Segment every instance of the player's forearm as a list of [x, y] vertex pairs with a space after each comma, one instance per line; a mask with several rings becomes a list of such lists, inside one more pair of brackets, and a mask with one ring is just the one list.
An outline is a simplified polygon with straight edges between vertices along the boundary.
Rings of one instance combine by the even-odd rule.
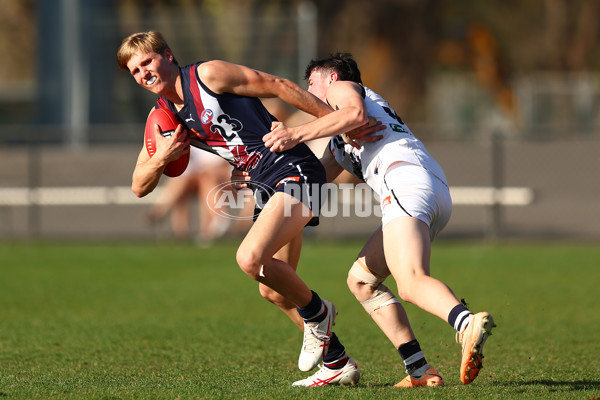
[[367, 123], [368, 119], [366, 111], [358, 107], [347, 107], [335, 111], [306, 124], [297, 127], [296, 137], [299, 142], [305, 142], [311, 140], [338, 135], [350, 131]]
[[163, 171], [166, 165], [166, 163], [154, 158], [145, 162], [137, 164], [132, 177], [132, 190], [137, 197], [144, 197], [153, 191], [157, 186]]

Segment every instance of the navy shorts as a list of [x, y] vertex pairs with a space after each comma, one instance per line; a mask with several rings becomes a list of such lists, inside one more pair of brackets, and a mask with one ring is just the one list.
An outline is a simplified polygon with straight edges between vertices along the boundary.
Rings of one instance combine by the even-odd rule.
[[278, 165], [276, 172], [270, 175], [268, 180], [262, 180], [250, 183], [254, 191], [255, 203], [254, 221], [257, 218], [265, 204], [275, 192], [282, 192], [287, 193], [299, 200], [312, 210], [314, 216], [307, 224], [307, 226], [317, 226], [319, 223], [319, 217], [320, 209], [325, 200], [321, 195], [321, 188], [326, 182], [326, 173], [320, 162], [315, 158], [304, 161], [305, 162], [291, 163]]

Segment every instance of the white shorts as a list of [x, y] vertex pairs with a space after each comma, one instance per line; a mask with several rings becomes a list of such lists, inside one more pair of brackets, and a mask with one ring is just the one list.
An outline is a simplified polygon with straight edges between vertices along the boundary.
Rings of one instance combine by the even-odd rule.
[[452, 202], [447, 184], [427, 170], [420, 166], [408, 163], [398, 163], [389, 168], [385, 173], [381, 190], [380, 202], [382, 213], [382, 226], [399, 217], [407, 216], [417, 218], [429, 226], [431, 241], [445, 227], [450, 218], [452, 210]]

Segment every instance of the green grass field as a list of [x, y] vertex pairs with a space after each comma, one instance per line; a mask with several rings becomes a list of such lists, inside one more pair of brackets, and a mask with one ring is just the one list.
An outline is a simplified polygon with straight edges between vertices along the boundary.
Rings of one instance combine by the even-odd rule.
[[434, 245], [432, 274], [451, 286], [459, 298], [465, 298], [473, 311], [488, 310], [493, 314], [498, 326], [486, 344], [484, 368], [473, 385], [461, 385], [458, 376], [461, 347], [454, 342], [454, 330], [447, 324], [410, 305], [405, 306], [428, 360], [446, 379], [446, 387], [401, 390], [391, 386], [405, 376], [400, 357], [345, 287], [346, 273], [362, 243], [306, 242], [299, 267], [300, 274], [318, 293], [335, 302], [339, 312], [335, 331], [362, 370], [361, 382], [356, 387], [292, 388], [290, 382], [307, 376], [296, 368], [302, 334], [272, 305], [259, 298], [256, 283], [242, 273], [235, 264], [236, 243], [221, 243], [209, 250], [178, 244], [0, 244], [0, 398], [13, 399], [430, 399], [599, 399], [600, 393], [600, 311], [598, 291], [600, 280], [600, 247], [591, 245], [493, 245], [441, 242]]

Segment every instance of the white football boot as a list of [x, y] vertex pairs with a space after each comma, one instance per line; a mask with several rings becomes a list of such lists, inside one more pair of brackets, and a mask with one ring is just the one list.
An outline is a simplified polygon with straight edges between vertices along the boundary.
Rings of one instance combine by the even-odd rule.
[[360, 376], [360, 371], [355, 361], [350, 356], [345, 366], [340, 369], [331, 369], [321, 365], [318, 371], [311, 376], [305, 379], [297, 381], [292, 384], [293, 387], [319, 387], [327, 385], [355, 385], [358, 383]]
[[331, 335], [331, 329], [334, 324], [335, 316], [337, 313], [333, 304], [324, 299], [322, 301], [328, 313], [322, 322], [310, 322], [304, 321], [304, 330], [303, 343], [298, 362], [298, 366], [300, 370], [306, 372], [311, 370], [317, 366], [328, 352]]

